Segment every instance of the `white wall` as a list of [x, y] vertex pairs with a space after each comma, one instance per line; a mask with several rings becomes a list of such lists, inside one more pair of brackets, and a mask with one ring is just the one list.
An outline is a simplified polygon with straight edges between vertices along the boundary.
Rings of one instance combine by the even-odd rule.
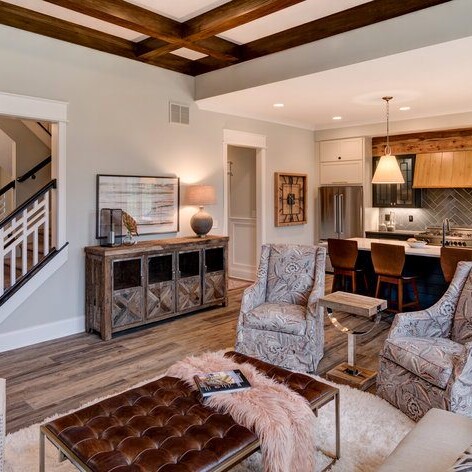
[[0, 129], [0, 166], [2, 173], [2, 177], [0, 181], [0, 186], [2, 186], [9, 182], [11, 179], [13, 169], [12, 168], [12, 158], [14, 150], [14, 142], [4, 131]]
[[[273, 174], [276, 170], [309, 173], [309, 183], [314, 181], [314, 144], [312, 132], [253, 120], [200, 111], [193, 101], [194, 79], [190, 77], [0, 25], [0, 91], [54, 99], [69, 102], [69, 120], [67, 128], [67, 238], [70, 242], [69, 261], [0, 326], [0, 334], [69, 319], [84, 320], [84, 246], [95, 244], [95, 179], [97, 173], [144, 175], [179, 175], [182, 183], [203, 182], [216, 186], [218, 202], [211, 210], [215, 220], [223, 221], [223, 128], [267, 135], [267, 183], [266, 210], [268, 217], [266, 240], [276, 242], [296, 242], [309, 244], [313, 242], [314, 224], [312, 200], [314, 195], [313, 184], [309, 189], [309, 224], [285, 228], [275, 228], [273, 224]], [[191, 126], [169, 125], [168, 120], [168, 100], [190, 105]], [[188, 221], [195, 208], [183, 208], [181, 212], [181, 235], [191, 234]]]
[[[51, 149], [42, 142], [21, 120], [4, 117], [0, 117], [0, 128], [15, 142], [16, 156], [16, 177], [20, 176], [24, 174], [47, 157], [51, 155]], [[51, 170], [50, 166], [46, 166], [36, 173], [36, 178], [27, 180], [23, 182], [17, 182], [15, 189], [16, 203], [18, 205], [25, 201], [45, 185], [51, 180]]]

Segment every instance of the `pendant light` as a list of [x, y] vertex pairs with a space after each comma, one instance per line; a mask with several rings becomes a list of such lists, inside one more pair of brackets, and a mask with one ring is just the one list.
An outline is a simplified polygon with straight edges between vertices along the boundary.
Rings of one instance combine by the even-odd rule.
[[391, 155], [391, 149], [389, 143], [389, 102], [393, 97], [388, 97], [381, 97], [386, 103], [387, 131], [387, 142], [385, 147], [384, 154], [380, 159], [372, 179], [372, 184], [403, 184], [405, 181], [398, 163], [396, 157]]

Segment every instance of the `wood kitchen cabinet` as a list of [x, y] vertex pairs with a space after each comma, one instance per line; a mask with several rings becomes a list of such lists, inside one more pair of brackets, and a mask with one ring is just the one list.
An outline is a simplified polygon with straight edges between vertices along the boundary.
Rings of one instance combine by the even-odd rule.
[[320, 181], [321, 185], [363, 184], [365, 149], [365, 138], [350, 138], [348, 139], [322, 141], [319, 143], [320, 157]]
[[133, 246], [102, 247], [96, 246], [85, 248], [86, 258], [86, 330], [99, 332], [104, 340], [109, 340], [114, 333], [135, 327], [144, 325], [219, 304], [227, 305], [227, 237], [209, 236], [203, 238], [190, 237], [140, 242]]
[[[405, 180], [404, 184], [372, 184], [373, 207], [417, 208], [421, 207], [421, 190], [413, 188], [413, 183], [415, 171], [415, 155], [404, 155], [396, 157]], [[380, 159], [380, 155], [373, 157], [373, 173], [374, 173]]]
[[413, 188], [468, 188], [472, 187], [472, 151], [455, 151], [453, 152], [444, 152], [417, 154], [416, 158], [415, 175]]

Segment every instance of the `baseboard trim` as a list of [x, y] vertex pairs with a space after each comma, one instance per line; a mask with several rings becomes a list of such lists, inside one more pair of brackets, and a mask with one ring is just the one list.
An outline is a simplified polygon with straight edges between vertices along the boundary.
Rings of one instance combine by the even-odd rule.
[[0, 352], [3, 352], [51, 340], [78, 333], [84, 332], [85, 328], [85, 319], [81, 317], [76, 317], [19, 330], [0, 334]]
[[229, 269], [229, 277], [234, 278], [250, 281], [254, 281], [256, 278], [256, 267], [252, 268], [248, 266], [247, 267], [249, 268], [245, 268], [237, 267], [234, 266]]

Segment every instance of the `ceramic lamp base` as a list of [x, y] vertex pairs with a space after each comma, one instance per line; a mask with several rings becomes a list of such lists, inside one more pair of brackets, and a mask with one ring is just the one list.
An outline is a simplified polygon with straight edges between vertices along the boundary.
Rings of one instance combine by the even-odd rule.
[[211, 229], [213, 225], [213, 220], [210, 214], [204, 211], [203, 207], [200, 207], [200, 209], [197, 213], [193, 215], [190, 221], [190, 225], [192, 229], [198, 237], [205, 237]]

